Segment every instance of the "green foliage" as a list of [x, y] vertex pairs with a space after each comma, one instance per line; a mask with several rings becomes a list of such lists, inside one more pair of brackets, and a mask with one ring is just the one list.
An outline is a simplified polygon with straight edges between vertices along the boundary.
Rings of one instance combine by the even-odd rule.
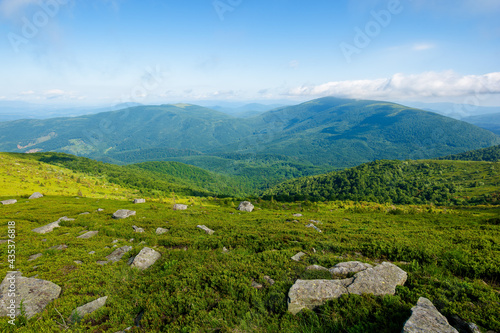
[[441, 160], [451, 160], [474, 161], [481, 161], [496, 162], [500, 161], [500, 145], [491, 147], [475, 150], [462, 153], [461, 154], [451, 155], [444, 157], [438, 158]]

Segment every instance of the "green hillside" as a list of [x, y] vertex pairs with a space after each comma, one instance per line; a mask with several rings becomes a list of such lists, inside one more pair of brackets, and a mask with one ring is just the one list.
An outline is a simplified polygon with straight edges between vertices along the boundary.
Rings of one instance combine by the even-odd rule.
[[348, 200], [403, 204], [423, 204], [432, 203], [446, 205], [472, 203], [498, 203], [500, 196], [500, 162], [482, 162], [449, 161], [418, 160], [420, 161], [378, 161], [365, 164], [349, 169], [322, 175], [289, 180], [265, 192], [265, 198], [273, 198], [286, 201], [308, 200], [317, 201]]
[[[79, 117], [42, 120], [22, 120], [0, 123], [0, 150], [13, 152], [58, 151], [120, 164], [165, 160], [173, 160], [202, 166], [207, 156], [212, 164], [217, 161], [214, 157], [239, 162], [232, 157], [244, 154], [258, 156], [263, 154], [285, 156], [298, 160], [299, 164], [319, 166], [323, 171], [354, 166], [370, 161], [382, 159], [402, 159], [433, 158], [491, 146], [500, 143], [500, 137], [473, 125], [433, 113], [384, 102], [327, 98], [322, 98], [298, 105], [278, 108], [251, 118], [237, 118], [209, 109], [194, 105], [184, 104], [153, 106], [139, 106], [117, 111]], [[221, 164], [215, 165], [207, 170], [218, 172], [225, 169], [226, 161], [220, 160]], [[259, 165], [255, 162], [256, 167], [267, 167], [264, 162]], [[301, 173], [293, 170], [289, 172], [295, 176]]]
[[472, 151], [465, 152], [460, 154], [451, 155], [439, 158], [441, 160], [451, 160], [474, 161], [483, 161], [496, 162], [500, 161], [500, 145], [495, 146]]

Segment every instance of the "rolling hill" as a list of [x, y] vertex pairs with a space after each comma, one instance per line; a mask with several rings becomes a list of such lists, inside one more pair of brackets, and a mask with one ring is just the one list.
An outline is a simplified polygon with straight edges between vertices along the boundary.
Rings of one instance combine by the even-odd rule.
[[450, 160], [473, 161], [477, 161], [500, 162], [500, 145], [495, 146], [471, 151], [453, 155], [451, 155], [439, 158], [441, 160]]
[[203, 107], [187, 104], [152, 106], [139, 106], [112, 112], [71, 118], [59, 118], [44, 120], [22, 120], [0, 123], [0, 150], [14, 152], [59, 151], [119, 164], [163, 160], [173, 160], [199, 166], [212, 164], [210, 171], [223, 170], [222, 164], [205, 163], [208, 157], [213, 163], [221, 156], [234, 162], [233, 156], [250, 155], [257, 156], [257, 161], [262, 154], [292, 157], [297, 164], [319, 166], [322, 170], [349, 167], [380, 159], [403, 159], [432, 158], [500, 144], [500, 137], [488, 131], [470, 124], [428, 112], [392, 103], [332, 98], [323, 98], [293, 106], [278, 108], [248, 119], [237, 118]]

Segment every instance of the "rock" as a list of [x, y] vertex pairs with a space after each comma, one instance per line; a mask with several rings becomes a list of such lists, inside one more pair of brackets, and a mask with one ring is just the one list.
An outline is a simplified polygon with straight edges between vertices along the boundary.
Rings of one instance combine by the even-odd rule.
[[131, 250], [132, 250], [132, 246], [125, 246], [121, 247], [112, 252], [110, 255], [106, 256], [109, 262], [116, 262], [120, 260], [125, 254]]
[[38, 253], [38, 254], [31, 255], [28, 260], [28, 261], [32, 261], [42, 256], [43, 255], [42, 253]]
[[110, 261], [105, 260], [107, 261], [97, 261], [96, 263], [100, 265], [105, 265]]
[[50, 247], [49, 250], [63, 250], [67, 248], [68, 246], [65, 244], [60, 244], [62, 245], [58, 245]]
[[34, 192], [29, 198], [30, 199], [35, 199], [42, 198], [43, 196], [42, 194], [38, 192]]
[[304, 254], [306, 253], [300, 252], [291, 257], [292, 260], [296, 261], [300, 261], [301, 257], [307, 254]]
[[91, 213], [89, 212], [84, 212], [82, 213], [78, 214], [80, 215], [88, 215]]
[[136, 204], [146, 203], [146, 200], [144, 199], [134, 199], [133, 203]]
[[88, 239], [98, 234], [98, 231], [89, 231], [84, 234], [77, 237], [79, 239]]
[[317, 270], [328, 271], [328, 269], [322, 266], [316, 265], [311, 265], [307, 267], [306, 270]]
[[173, 206], [173, 210], [185, 210], [189, 207], [187, 205], [181, 204], [176, 204]]
[[446, 319], [435, 307], [430, 300], [420, 297], [416, 306], [412, 307], [412, 315], [405, 324], [402, 333], [458, 333], [458, 331], [451, 326]]
[[204, 230], [207, 234], [211, 235], [215, 232], [204, 225], [197, 225], [197, 228]]
[[91, 254], [95, 254], [95, 251], [90, 251], [88, 254], [93, 255]]
[[262, 285], [254, 281], [252, 281], [251, 286], [252, 287], [256, 289], [262, 289], [263, 287]]
[[274, 285], [275, 281], [273, 279], [266, 275], [266, 276], [263, 277], [271, 286]]
[[357, 261], [351, 261], [349, 262], [344, 262], [340, 263], [329, 269], [329, 271], [333, 274], [346, 275], [352, 273], [356, 273], [373, 267], [372, 265], [364, 263]]
[[57, 221], [50, 223], [46, 225], [32, 230], [32, 231], [37, 233], [44, 234], [50, 232], [52, 232], [55, 228], [60, 227], [59, 223], [62, 221], [73, 221], [74, 219], [67, 218], [66, 216], [59, 218]]
[[146, 247], [144, 247], [134, 259], [131, 264], [131, 266], [143, 270], [148, 268], [152, 265], [161, 257], [160, 253], [150, 248]]
[[323, 304], [328, 300], [338, 298], [342, 295], [348, 293], [347, 286], [351, 283], [353, 279], [346, 279], [344, 280], [297, 280], [290, 290], [288, 296], [289, 296], [288, 311], [295, 314], [306, 308], [312, 309]]
[[13, 199], [9, 199], [9, 200], [0, 201], [1, 204], [4, 205], [8, 205], [17, 203], [17, 200]]
[[167, 229], [159, 227], [159, 228], [156, 229], [156, 234], [159, 235], [166, 233], [170, 230], [168, 229]]
[[305, 226], [308, 228], [313, 228], [320, 233], [322, 232], [320, 229], [313, 224], [309, 224]]
[[241, 211], [248, 212], [252, 212], [254, 208], [254, 204], [253, 206], [249, 201], [242, 201], [239, 205], [237, 209]]
[[340, 280], [297, 280], [289, 292], [289, 299], [288, 310], [294, 314], [305, 308], [313, 309], [315, 307], [321, 305], [328, 300], [340, 297], [343, 294], [356, 294], [360, 295], [364, 293], [378, 295], [394, 294], [397, 285], [403, 285], [406, 280], [407, 273], [391, 263], [384, 262], [384, 263], [373, 268], [369, 268], [363, 271], [358, 272], [352, 278]]
[[113, 218], [118, 219], [124, 219], [129, 217], [132, 216], [136, 215], [136, 211], [127, 210], [125, 209], [120, 209], [122, 210], [118, 210], [113, 214]]
[[474, 333], [481, 333], [481, 332], [477, 326], [477, 325], [473, 323], [469, 323], [463, 320], [463, 319], [456, 315], [452, 315], [450, 319], [450, 324], [461, 332]]
[[230, 251], [225, 247], [223, 247], [222, 252], [222, 253], [226, 253]]
[[320, 221], [316, 220], [310, 220], [308, 221], [316, 224], [324, 224]]
[[132, 242], [136, 239], [132, 238], [128, 241], [131, 242]]
[[292, 215], [295, 217], [302, 217], [303, 215], [299, 213], [296, 213]]
[[97, 212], [101, 212], [105, 210], [101, 208], [100, 208], [99, 208], [95, 211]]
[[[22, 300], [25, 313], [28, 319], [41, 312], [50, 302], [59, 297], [61, 291], [61, 287], [49, 281], [33, 278], [23, 278], [20, 272], [15, 272], [11, 273], [8, 273], [0, 285], [0, 318], [14, 312], [16, 316], [20, 316], [20, 305]], [[8, 297], [11, 284], [15, 284], [16, 294], [15, 298]], [[11, 311], [7, 307], [12, 299], [16, 299], [16, 309]]]
[[4, 239], [0, 240], [0, 244], [3, 244], [8, 242], [8, 240], [2, 240]]
[[112, 243], [113, 244], [115, 244], [119, 242], [119, 240], [115, 239], [117, 240], [113, 240]]
[[108, 297], [106, 296], [105, 296], [79, 307], [74, 310], [73, 311], [68, 321], [72, 323], [78, 321], [84, 317], [84, 316], [93, 312], [104, 306]]
[[83, 262], [78, 260], [75, 260], [74, 263], [78, 265], [79, 265], [83, 264]]
[[144, 233], [144, 229], [142, 228], [136, 227], [138, 226], [133, 225], [132, 227], [136, 233]]

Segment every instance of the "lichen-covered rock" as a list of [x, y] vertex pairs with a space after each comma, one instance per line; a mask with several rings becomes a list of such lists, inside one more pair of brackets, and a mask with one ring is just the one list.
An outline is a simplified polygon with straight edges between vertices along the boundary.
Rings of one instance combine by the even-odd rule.
[[125, 246], [121, 247], [112, 252], [110, 255], [106, 256], [109, 262], [116, 262], [120, 260], [125, 254], [131, 250], [132, 250], [132, 246]]
[[98, 234], [98, 231], [89, 231], [85, 233], [84, 234], [77, 237], [77, 238], [82, 239], [88, 239]]
[[60, 227], [59, 223], [62, 221], [73, 221], [74, 219], [67, 218], [66, 216], [59, 218], [57, 221], [50, 223], [46, 225], [32, 230], [32, 231], [37, 233], [44, 234], [50, 232], [51, 232], [56, 228]]
[[318, 265], [311, 265], [307, 267], [306, 270], [313, 270], [328, 271], [328, 269], [322, 266]]
[[241, 211], [248, 212], [252, 212], [254, 208], [254, 204], [253, 206], [249, 201], [242, 201], [239, 205], [237, 209]]
[[42, 198], [43, 196], [42, 194], [38, 192], [34, 192], [29, 198], [30, 199], [35, 199]]
[[136, 215], [136, 211], [127, 210], [125, 209], [120, 209], [122, 210], [118, 210], [113, 214], [113, 218], [118, 219], [124, 219], [129, 217], [132, 216]]
[[381, 265], [361, 271], [355, 274], [353, 283], [348, 288], [349, 293], [360, 295], [364, 293], [376, 295], [385, 295], [387, 294], [394, 295], [396, 290], [396, 285], [404, 285], [407, 278], [407, 273], [398, 267], [388, 262], [383, 262]]
[[146, 200], [144, 199], [134, 199], [133, 203], [136, 204], [146, 203]]
[[83, 318], [84, 316], [93, 312], [104, 306], [108, 297], [106, 296], [105, 296], [88, 303], [75, 309], [72, 313], [69, 319], [70, 322], [74, 322], [79, 320]]
[[215, 232], [211, 229], [210, 229], [204, 225], [197, 225], [197, 228], [204, 230], [207, 234], [211, 235]]
[[173, 206], [173, 210], [187, 210], [188, 206], [183, 204], [176, 204]]
[[160, 253], [150, 248], [146, 247], [145, 246], [133, 260], [131, 263], [131, 267], [135, 267], [142, 270], [149, 268], [152, 265], [161, 257]]
[[28, 261], [32, 261], [35, 260], [43, 255], [42, 253], [38, 253], [38, 254], [31, 255], [28, 259]]
[[138, 227], [134, 225], [132, 227], [136, 233], [143, 233], [145, 232], [143, 228]]
[[[21, 272], [14, 272], [12, 273], [8, 273], [0, 285], [0, 317], [4, 317], [13, 313], [17, 316], [21, 316], [20, 306], [22, 301], [25, 313], [28, 319], [41, 312], [50, 302], [59, 297], [61, 291], [61, 287], [49, 281], [33, 278], [22, 277]], [[15, 297], [9, 297], [9, 290], [12, 284], [15, 284]], [[9, 310], [9, 307], [12, 299], [15, 299], [14, 308]]]
[[292, 215], [295, 217], [302, 217], [303, 215], [299, 213], [296, 213]]
[[170, 230], [169, 229], [165, 229], [165, 228], [158, 227], [156, 230], [156, 234], [159, 235], [166, 233]]
[[303, 257], [305, 254], [306, 256], [306, 254], [302, 252], [299, 252], [290, 258], [295, 261], [300, 261], [301, 257]]
[[10, 199], [8, 200], [0, 201], [1, 204], [4, 205], [9, 205], [17, 203], [17, 200], [15, 199]]
[[336, 274], [345, 275], [352, 273], [356, 273], [373, 267], [372, 265], [365, 263], [364, 263], [357, 261], [351, 261], [349, 262], [344, 262], [340, 263], [329, 269], [329, 270], [332, 274]]
[[412, 315], [405, 324], [402, 333], [458, 333], [458, 331], [450, 325], [447, 320], [435, 307], [430, 300], [420, 297], [417, 303], [417, 305], [412, 308]]
[[305, 226], [308, 228], [313, 228], [320, 233], [322, 233], [322, 230], [321, 230], [313, 224], [312, 223]]

